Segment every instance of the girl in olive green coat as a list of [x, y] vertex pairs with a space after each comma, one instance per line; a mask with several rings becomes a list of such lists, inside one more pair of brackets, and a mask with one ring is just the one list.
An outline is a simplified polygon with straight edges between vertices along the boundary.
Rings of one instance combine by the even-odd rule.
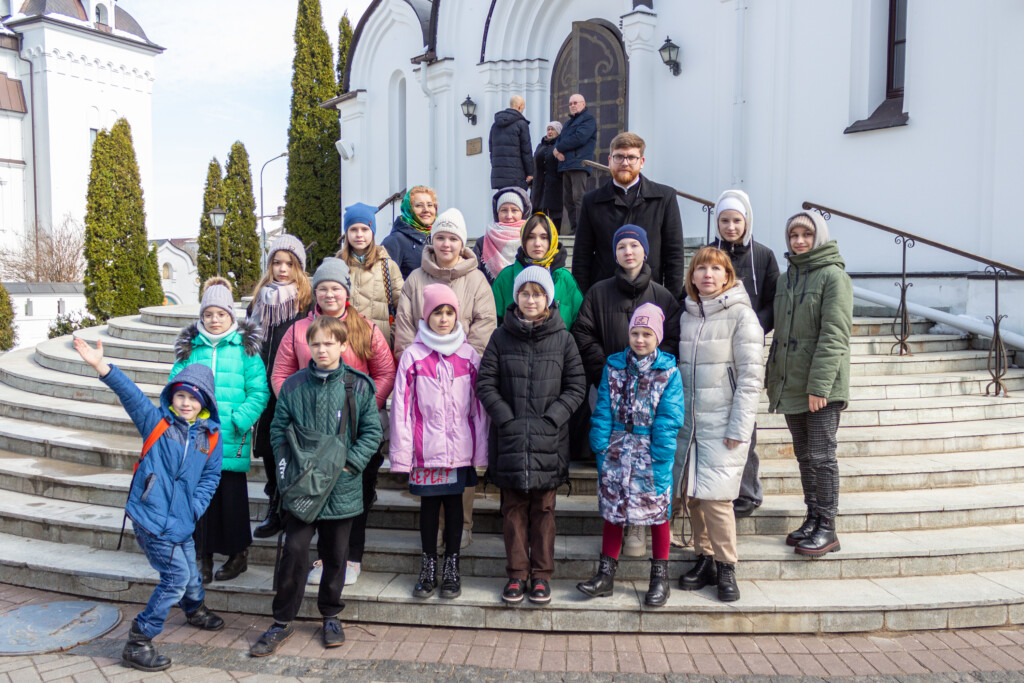
[[188, 365], [199, 363], [209, 366], [214, 372], [216, 398], [220, 414], [223, 452], [221, 481], [204, 517], [198, 521], [196, 531], [197, 554], [203, 583], [211, 582], [213, 553], [227, 555], [228, 559], [214, 577], [219, 581], [231, 580], [247, 569], [247, 550], [251, 542], [246, 474], [250, 467], [252, 448], [252, 430], [269, 400], [266, 372], [260, 353], [262, 338], [258, 326], [247, 319], [236, 322], [230, 281], [215, 276], [206, 282], [200, 309], [200, 320], [183, 329], [175, 343], [176, 362], [171, 371], [171, 378]]
[[830, 241], [827, 224], [821, 215], [803, 211], [788, 219], [786, 227], [788, 269], [785, 276], [779, 278], [774, 302], [775, 330], [766, 370], [766, 385], [770, 412], [783, 413], [793, 438], [793, 447], [799, 466], [807, 514], [802, 526], [787, 536], [787, 542], [798, 554], [815, 557], [841, 549], [835, 530], [835, 519], [838, 509], [839, 476], [836, 455], [836, 438], [840, 414], [849, 401], [850, 337], [852, 330], [852, 285], [835, 241]]

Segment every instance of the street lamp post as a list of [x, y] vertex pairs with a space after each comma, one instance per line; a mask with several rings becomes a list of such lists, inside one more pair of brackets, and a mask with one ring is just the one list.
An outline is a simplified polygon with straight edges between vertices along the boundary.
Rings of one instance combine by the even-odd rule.
[[266, 252], [267, 248], [267, 236], [264, 223], [265, 215], [263, 200], [263, 172], [268, 164], [278, 159], [288, 156], [288, 152], [284, 152], [267, 161], [262, 165], [260, 173], [260, 217], [261, 239], [261, 268], [265, 271], [267, 267], [267, 256]]
[[217, 245], [217, 275], [221, 277], [221, 241], [220, 237], [221, 229], [224, 223], [226, 212], [219, 205], [209, 211], [209, 219], [216, 231]]

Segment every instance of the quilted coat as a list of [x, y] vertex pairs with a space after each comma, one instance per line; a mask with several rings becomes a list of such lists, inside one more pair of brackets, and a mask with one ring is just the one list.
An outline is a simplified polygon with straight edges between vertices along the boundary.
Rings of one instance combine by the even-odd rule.
[[[763, 385], [763, 331], [741, 282], [716, 297], [702, 298], [700, 302], [686, 298], [680, 324], [679, 362], [686, 402], [686, 413], [675, 460], [674, 479], [678, 496], [685, 489], [690, 497], [707, 500], [732, 501], [737, 497]], [[727, 438], [740, 442], [739, 446], [729, 450], [723, 442]]]
[[376, 405], [373, 381], [366, 375], [349, 367], [343, 361], [337, 369], [325, 378], [318, 377], [312, 370], [313, 364], [292, 376], [284, 383], [278, 396], [278, 403], [271, 429], [271, 440], [276, 454], [290, 453], [286, 435], [288, 426], [293, 423], [325, 435], [338, 434], [341, 413], [345, 400], [345, 373], [352, 373], [357, 376], [353, 389], [356, 409], [355, 422], [358, 434], [354, 442], [347, 423], [344, 428], [347, 449], [345, 466], [317, 520], [335, 520], [355, 517], [363, 512], [362, 472], [373, 454], [378, 450], [382, 436], [382, 429]]
[[684, 404], [681, 378], [674, 355], [660, 351], [649, 369], [639, 373], [635, 358], [628, 349], [610, 356], [599, 389], [590, 436], [591, 447], [595, 454], [600, 480], [598, 495], [602, 517], [615, 525], [648, 526], [669, 520], [672, 492], [672, 475], [678, 433], [684, 422]]
[[496, 189], [512, 186], [527, 187], [526, 178], [533, 175], [533, 158], [530, 137], [529, 121], [518, 111], [510, 107], [495, 113], [494, 121], [489, 134], [489, 147], [491, 166], [491, 188]]
[[143, 438], [147, 437], [161, 420], [170, 420], [170, 425], [141, 462], [131, 484], [126, 510], [129, 517], [149, 533], [174, 543], [180, 543], [191, 537], [197, 520], [204, 514], [220, 482], [222, 447], [220, 442], [210, 451], [208, 435], [220, 431], [216, 402], [210, 400], [214, 393], [212, 374], [195, 367], [185, 368], [173, 378], [197, 386], [209, 405], [209, 417], [196, 419], [191, 425], [170, 410], [172, 395], [169, 383], [161, 393], [159, 408], [115, 365], [101, 380], [116, 394]]
[[477, 395], [491, 417], [488, 476], [491, 482], [502, 488], [521, 490], [546, 490], [556, 488], [568, 479], [569, 451], [568, 420], [584, 399], [586, 387], [582, 364], [574, 341], [556, 309], [546, 320], [536, 324], [525, 322], [518, 317], [515, 306], [509, 306], [503, 324], [494, 334], [484, 353], [477, 382]]
[[220, 418], [223, 452], [222, 467], [225, 472], [249, 472], [252, 450], [252, 430], [269, 400], [266, 370], [260, 355], [262, 340], [258, 327], [247, 318], [238, 321], [236, 330], [213, 345], [200, 330], [198, 322], [183, 328], [174, 344], [176, 362], [170, 373], [171, 379], [184, 368], [194, 363], [201, 363], [211, 368], [214, 374], [216, 399]]
[[[390, 346], [393, 344], [393, 330], [389, 317], [387, 288], [385, 284], [384, 269], [386, 267], [390, 281], [393, 305], [397, 308], [404, 282], [398, 262], [390, 257], [386, 249], [378, 246], [378, 258], [369, 268], [359, 263], [357, 259], [351, 258], [346, 261], [350, 269], [351, 285], [349, 296], [353, 307], [366, 318], [377, 326]], [[342, 258], [340, 250], [336, 257]]]
[[489, 420], [485, 409], [477, 398], [475, 387], [481, 357], [465, 341], [455, 353], [445, 356], [423, 344], [418, 334], [416, 340], [403, 354], [398, 368], [391, 408], [390, 466], [392, 472], [408, 472], [415, 467], [438, 468], [456, 468], [470, 465], [486, 467]]

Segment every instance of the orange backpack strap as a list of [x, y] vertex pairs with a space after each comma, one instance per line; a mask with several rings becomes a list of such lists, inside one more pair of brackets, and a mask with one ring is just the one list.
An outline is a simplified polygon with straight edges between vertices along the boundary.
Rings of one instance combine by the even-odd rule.
[[170, 426], [170, 421], [163, 417], [146, 438], [143, 445], [138, 462], [134, 464], [133, 472], [137, 470], [142, 461], [149, 451], [153, 446]]
[[207, 461], [212, 453], [214, 451], [219, 440], [219, 431], [217, 432], [208, 432], [208, 444]]

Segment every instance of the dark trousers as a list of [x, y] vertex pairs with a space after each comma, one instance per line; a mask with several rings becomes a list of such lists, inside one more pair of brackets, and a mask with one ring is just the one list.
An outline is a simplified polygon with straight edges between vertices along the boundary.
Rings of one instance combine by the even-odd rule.
[[437, 537], [440, 521], [440, 513], [443, 504], [445, 520], [444, 540], [446, 549], [459, 549], [463, 527], [463, 493], [454, 493], [446, 495], [426, 496], [421, 497], [420, 522], [421, 548], [423, 552], [435, 556], [437, 552]]
[[762, 486], [759, 477], [759, 460], [756, 450], [756, 423], [752, 433], [745, 466], [741, 480], [738, 498], [752, 501], [758, 506], [762, 505], [763, 499]]
[[340, 596], [344, 585], [350, 533], [354, 519], [334, 520], [318, 520], [311, 524], [307, 524], [289, 514], [285, 521], [283, 551], [277, 571], [277, 589], [272, 605], [273, 618], [280, 623], [288, 623], [295, 619], [300, 609], [310, 568], [309, 548], [314, 531], [318, 534], [317, 549], [323, 564], [323, 572], [318, 595], [318, 609], [323, 617], [335, 617], [345, 608]]
[[363, 512], [353, 519], [352, 531], [349, 540], [349, 561], [361, 563], [365, 548], [366, 536], [366, 527], [369, 514], [376, 497], [376, 488], [379, 470], [384, 458], [383, 448], [373, 455], [362, 473], [362, 484]]
[[503, 519], [503, 533], [507, 558], [507, 576], [511, 579], [526, 580], [530, 578], [551, 580], [554, 567], [554, 544], [556, 533], [555, 511], [556, 489], [523, 491], [511, 489], [501, 489], [501, 511]]
[[825, 518], [834, 519], [838, 512], [839, 476], [836, 454], [837, 442], [836, 438], [841, 412], [839, 404], [828, 404], [817, 412], [807, 412], [785, 416], [793, 441], [794, 452], [798, 462], [806, 505]]
[[562, 233], [567, 234], [574, 234], [578, 222], [578, 218], [583, 196], [585, 192], [585, 184], [589, 176], [585, 170], [571, 170], [562, 172], [563, 194]]

